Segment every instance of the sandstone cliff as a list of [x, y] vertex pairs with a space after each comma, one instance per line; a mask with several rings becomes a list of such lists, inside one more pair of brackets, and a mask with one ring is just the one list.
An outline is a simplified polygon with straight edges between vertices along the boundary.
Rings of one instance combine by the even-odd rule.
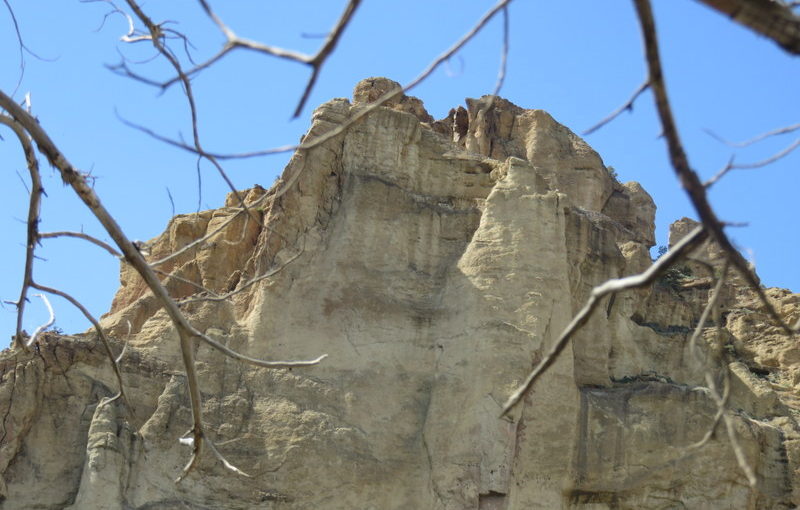
[[[213, 508], [359, 509], [552, 509], [795, 508], [799, 501], [797, 408], [800, 349], [768, 322], [758, 299], [734, 279], [723, 291], [717, 327], [708, 329], [702, 350], [718, 354], [731, 373], [729, 404], [744, 457], [759, 478], [756, 490], [749, 487], [722, 425], [702, 448], [687, 449], [711, 430], [717, 410], [705, 387], [704, 367], [689, 350], [689, 338], [712, 288], [701, 263], [650, 288], [619, 294], [594, 316], [510, 418], [499, 419], [500, 407], [583, 303], [592, 287], [607, 279], [637, 273], [650, 265], [655, 205], [638, 183], [618, 183], [593, 149], [542, 110], [524, 110], [501, 98], [472, 99], [436, 122], [417, 99], [403, 96], [380, 108], [336, 138], [294, 157], [272, 190], [256, 187], [243, 193], [260, 222], [238, 215], [233, 197], [222, 209], [177, 216], [150, 246], [150, 260], [160, 259], [232, 220], [226, 229], [160, 266], [175, 275], [166, 284], [198, 329], [240, 352], [268, 359], [329, 357], [317, 367], [289, 370], [255, 369], [199, 345], [197, 354], [208, 430], [226, 456], [254, 478], [234, 476], [209, 455], [183, 483], [172, 482], [190, 453], [177, 440], [192, 424], [174, 327], [135, 274], [123, 266], [120, 289], [103, 324], [120, 344], [130, 338], [121, 366], [134, 411], [97, 402], [115, 393], [114, 377], [94, 334], [44, 338], [38, 351], [2, 353], [0, 459], [2, 508], [144, 509]], [[335, 99], [316, 109], [310, 137], [342, 124], [395, 84], [372, 78], [357, 85], [353, 101]], [[778, 289], [767, 291], [789, 318], [800, 315], [800, 296]], [[226, 301], [201, 300], [193, 281], [218, 294], [241, 290]], [[711, 245], [697, 255], [713, 264], [718, 257]], [[688, 230], [689, 219], [674, 226], [676, 239]], [[272, 274], [248, 287], [250, 279]]]

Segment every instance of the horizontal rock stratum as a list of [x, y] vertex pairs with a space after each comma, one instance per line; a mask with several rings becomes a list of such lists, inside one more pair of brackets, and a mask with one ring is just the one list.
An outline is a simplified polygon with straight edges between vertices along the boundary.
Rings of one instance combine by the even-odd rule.
[[[721, 291], [720, 308], [699, 340], [700, 357], [691, 352], [690, 338], [711, 292], [713, 278], [701, 262], [685, 263], [651, 288], [625, 292], [607, 300], [510, 416], [500, 419], [500, 408], [587, 299], [592, 287], [612, 278], [638, 273], [650, 266], [655, 205], [638, 183], [618, 183], [594, 149], [542, 110], [524, 110], [497, 96], [473, 99], [436, 122], [416, 98], [399, 95], [321, 145], [295, 154], [278, 182], [269, 191], [258, 186], [241, 192], [251, 214], [241, 214], [235, 196], [223, 208], [174, 217], [163, 234], [149, 243], [149, 260], [157, 261], [220, 228], [219, 233], [161, 264], [167, 287], [197, 328], [239, 352], [265, 359], [310, 359], [327, 352], [328, 358], [313, 368], [270, 370], [244, 365], [199, 344], [197, 354], [208, 433], [225, 456], [253, 478], [232, 475], [209, 453], [183, 483], [173, 482], [191, 452], [177, 441], [192, 424], [175, 329], [132, 268], [122, 265], [120, 290], [102, 323], [120, 345], [129, 342], [121, 366], [133, 409], [97, 403], [116, 392], [113, 374], [93, 332], [67, 337], [45, 336], [37, 352], [5, 351], [1, 358], [0, 492], [3, 509], [483, 509], [789, 509], [798, 505], [798, 440], [796, 388], [800, 380], [800, 349], [768, 322], [761, 303], [735, 278]], [[306, 141], [344, 124], [398, 84], [373, 77], [358, 84], [352, 102], [337, 98], [317, 108]], [[743, 462], [757, 475], [756, 488], [749, 486], [724, 424], [714, 425], [718, 409], [706, 388], [706, 375], [731, 389], [728, 405]], [[800, 316], [800, 295], [768, 288], [769, 296], [789, 318]], [[696, 256], [719, 268], [719, 252], [707, 245]], [[693, 225], [684, 218], [672, 228], [675, 241]], [[197, 285], [229, 299], [212, 300]]]

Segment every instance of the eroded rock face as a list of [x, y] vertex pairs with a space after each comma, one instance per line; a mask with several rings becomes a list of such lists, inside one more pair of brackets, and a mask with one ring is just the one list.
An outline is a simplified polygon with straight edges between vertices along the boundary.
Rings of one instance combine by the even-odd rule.
[[[589, 145], [545, 113], [486, 96], [434, 122], [417, 99], [400, 95], [335, 138], [294, 156], [273, 189], [254, 188], [241, 193], [252, 215], [235, 215], [239, 200], [231, 196], [223, 209], [175, 217], [163, 235], [147, 244], [153, 262], [230, 223], [215, 236], [162, 263], [161, 269], [181, 276], [166, 282], [176, 298], [199, 298], [194, 281], [218, 295], [235, 292], [227, 301], [188, 301], [183, 308], [198, 329], [244, 354], [274, 360], [330, 356], [318, 367], [290, 370], [254, 369], [199, 346], [197, 354], [208, 433], [226, 456], [254, 478], [240, 478], [224, 470], [210, 454], [181, 485], [172, 483], [190, 452], [176, 441], [192, 424], [174, 328], [132, 271], [123, 267], [121, 288], [103, 324], [120, 342], [130, 337], [122, 367], [134, 411], [98, 401], [114, 393], [113, 375], [93, 334], [44, 340], [42, 355], [12, 351], [3, 354], [0, 408], [5, 409], [0, 446], [3, 508], [281, 508], [314, 509], [793, 508], [799, 501], [795, 472], [800, 458], [792, 395], [798, 380], [796, 348], [766, 324], [761, 307], [735, 283], [727, 290], [723, 330], [708, 330], [700, 350], [731, 366], [731, 407], [742, 452], [760, 480], [756, 491], [749, 488], [722, 426], [706, 445], [688, 455], [686, 449], [708, 433], [718, 410], [705, 389], [703, 364], [690, 351], [689, 338], [712, 286], [694, 277], [622, 294], [605, 304], [509, 418], [499, 418], [500, 406], [548, 349], [596, 284], [648, 268], [655, 205], [638, 183], [617, 183]], [[307, 140], [345, 122], [398, 84], [374, 77], [357, 85], [353, 103], [340, 98], [318, 107]], [[797, 295], [769, 290], [785, 314], [800, 314]], [[676, 237], [690, 228], [681, 222]]]

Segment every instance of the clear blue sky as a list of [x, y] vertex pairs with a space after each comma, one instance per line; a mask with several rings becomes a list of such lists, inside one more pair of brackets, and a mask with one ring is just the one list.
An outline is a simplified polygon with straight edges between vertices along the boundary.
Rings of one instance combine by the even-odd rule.
[[[120, 62], [120, 52], [131, 59], [148, 59], [154, 52], [145, 44], [131, 46], [118, 41], [128, 28], [123, 17], [111, 16], [101, 28], [108, 5], [64, 0], [11, 0], [26, 44], [46, 61], [25, 55], [25, 73], [15, 98], [31, 92], [33, 112], [73, 163], [96, 177], [95, 189], [132, 239], [149, 239], [162, 231], [173, 211], [166, 190], [170, 189], [178, 213], [221, 206], [227, 188], [211, 167], [202, 164], [202, 194], [199, 198], [194, 158], [122, 125], [117, 115], [172, 137], [190, 136], [188, 109], [178, 87], [161, 94], [149, 86], [112, 74], [104, 65]], [[307, 128], [313, 107], [333, 97], [349, 97], [356, 81], [369, 76], [387, 76], [405, 84], [465, 32], [494, 2], [445, 0], [396, 2], [365, 0], [334, 55], [325, 66], [301, 119], [289, 120], [310, 69], [255, 53], [234, 53], [194, 80], [199, 104], [202, 140], [209, 150], [228, 152], [255, 150], [297, 142]], [[655, 6], [669, 90], [692, 165], [706, 178], [722, 167], [735, 151], [707, 135], [706, 128], [735, 141], [800, 121], [800, 66], [775, 46], [691, 0], [655, 0]], [[589, 0], [538, 2], [519, 0], [511, 6], [511, 45], [506, 83], [500, 94], [523, 107], [544, 109], [579, 134], [623, 103], [645, 77], [643, 51], [631, 1]], [[800, 290], [797, 229], [800, 152], [768, 167], [731, 174], [710, 193], [722, 219], [750, 224], [730, 232], [747, 257], [753, 259], [765, 284]], [[668, 223], [693, 213], [670, 169], [649, 93], [635, 103], [635, 109], [586, 139], [623, 180], [639, 180], [658, 204], [657, 231], [659, 244], [665, 244]], [[345, 1], [241, 1], [215, 2], [220, 16], [242, 36], [311, 53], [322, 43], [318, 36], [329, 31]], [[107, 310], [118, 283], [118, 262], [98, 249], [78, 240], [44, 240], [35, 268], [36, 281], [72, 293], [98, 316]], [[501, 36], [499, 17], [444, 67], [410, 93], [421, 98], [432, 115], [439, 119], [465, 99], [492, 92], [499, 63]], [[28, 178], [20, 148], [9, 131], [1, 131], [0, 166], [4, 175], [0, 189], [0, 228], [2, 232], [0, 299], [13, 300], [18, 297], [23, 265]], [[41, 231], [80, 230], [109, 239], [85, 209], [45, 164], [42, 177], [47, 194], [42, 211]], [[223, 40], [193, 0], [144, 3], [154, 20], [178, 20], [172, 27], [189, 35], [198, 62], [215, 51]], [[224, 164], [237, 187], [270, 186], [289, 158], [283, 155]], [[19, 77], [18, 47], [9, 15], [0, 8], [0, 88], [11, 94]], [[791, 134], [736, 152], [739, 162], [759, 161], [793, 142]], [[54, 297], [58, 326], [67, 332], [83, 331], [89, 325], [70, 305]], [[0, 331], [6, 341], [14, 332], [15, 315], [13, 305], [0, 309]], [[47, 317], [43, 306], [36, 300], [29, 307], [24, 327], [30, 332]], [[169, 75], [166, 65], [157, 60], [135, 69], [157, 80]]]

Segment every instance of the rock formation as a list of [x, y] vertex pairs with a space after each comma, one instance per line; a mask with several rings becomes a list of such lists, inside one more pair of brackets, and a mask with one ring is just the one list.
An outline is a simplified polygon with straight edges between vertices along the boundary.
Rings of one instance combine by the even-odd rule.
[[[134, 272], [123, 265], [120, 290], [102, 324], [120, 344], [129, 341], [121, 366], [133, 410], [99, 401], [115, 393], [115, 379], [94, 334], [44, 337], [36, 351], [2, 353], [0, 459], [2, 508], [143, 509], [541, 509], [794, 508], [800, 501], [797, 470], [800, 457], [797, 422], [800, 348], [771, 325], [755, 295], [734, 278], [722, 291], [719, 313], [702, 335], [700, 360], [690, 351], [690, 337], [713, 287], [706, 265], [691, 261], [651, 288], [622, 293], [607, 301], [509, 418], [499, 418], [501, 406], [600, 282], [647, 269], [654, 240], [654, 203], [638, 183], [618, 183], [593, 149], [542, 110], [524, 110], [497, 96], [473, 99], [436, 122], [416, 98], [398, 96], [337, 136], [292, 158], [280, 180], [269, 191], [257, 186], [241, 193], [259, 221], [240, 213], [232, 196], [222, 209], [177, 216], [149, 246], [151, 260], [158, 260], [230, 222], [207, 242], [195, 245], [159, 267], [181, 278], [166, 278], [166, 284], [197, 328], [241, 353], [268, 359], [328, 357], [320, 366], [289, 370], [253, 369], [199, 344], [197, 354], [208, 432], [225, 456], [253, 478], [232, 475], [210, 453], [180, 485], [173, 482], [191, 452], [177, 441], [192, 425], [175, 329]], [[717, 407], [706, 388], [704, 359], [718, 360], [707, 372], [721, 384], [722, 365], [730, 369], [730, 408], [742, 455], [757, 477], [757, 488], [750, 488], [722, 424], [701, 448], [690, 448], [713, 429]], [[335, 99], [317, 108], [307, 140], [347, 121], [397, 84], [375, 77], [357, 85], [353, 100]], [[769, 288], [769, 295], [790, 320], [800, 316], [800, 295]], [[218, 294], [239, 290], [227, 300], [207, 300], [190, 281]], [[713, 245], [697, 256], [719, 266]], [[691, 220], [681, 220], [673, 230], [676, 238], [685, 233]]]

